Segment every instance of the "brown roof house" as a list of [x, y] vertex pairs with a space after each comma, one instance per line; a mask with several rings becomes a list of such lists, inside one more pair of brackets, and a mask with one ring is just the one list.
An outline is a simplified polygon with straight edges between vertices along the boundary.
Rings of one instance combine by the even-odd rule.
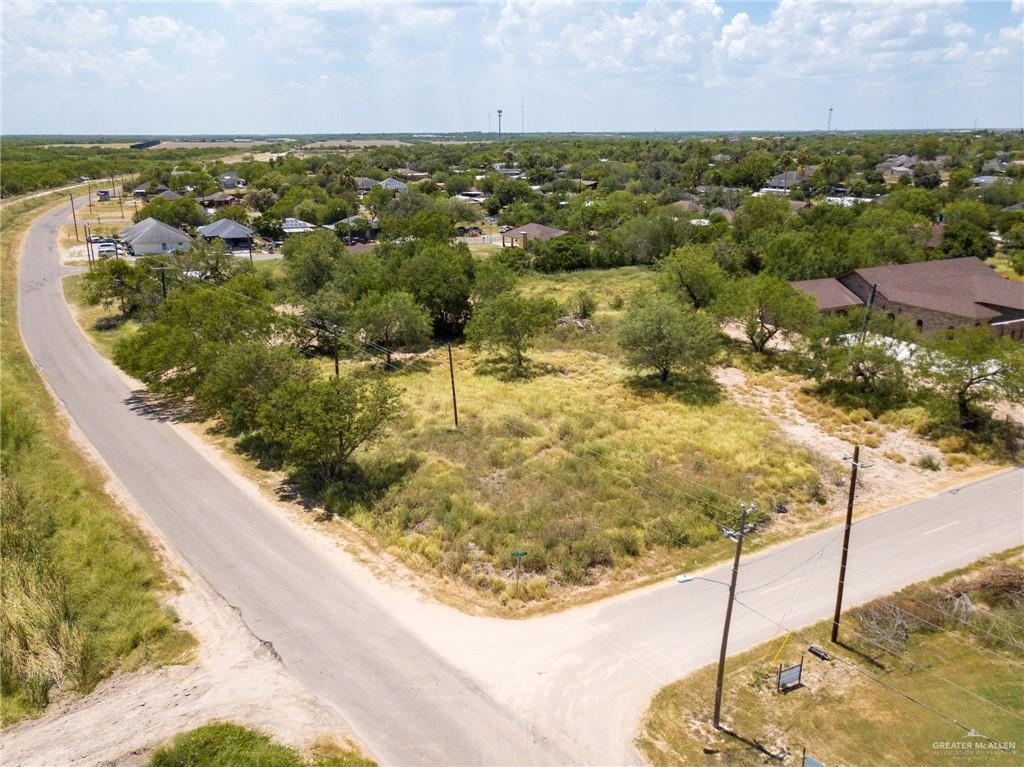
[[998, 333], [1018, 340], [1024, 338], [1024, 284], [1001, 277], [980, 259], [967, 257], [857, 269], [834, 279], [810, 280], [790, 283], [795, 287], [811, 295], [822, 311], [841, 311], [856, 305], [865, 305], [875, 290], [874, 308], [895, 317], [903, 317], [925, 333], [961, 326], [989, 325]]
[[502, 234], [502, 247], [520, 247], [525, 248], [530, 241], [537, 240], [545, 241], [553, 239], [569, 234], [568, 231], [536, 223], [531, 223], [523, 226], [513, 228]]

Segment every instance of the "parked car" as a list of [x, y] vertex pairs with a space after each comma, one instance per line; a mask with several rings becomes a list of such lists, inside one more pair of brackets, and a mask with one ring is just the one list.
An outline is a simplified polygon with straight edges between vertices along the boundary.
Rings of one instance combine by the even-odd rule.
[[97, 250], [97, 253], [100, 258], [106, 258], [117, 255], [118, 249], [116, 244], [107, 242], [99, 243]]
[[95, 234], [89, 234], [86, 240], [90, 243], [98, 243], [102, 241], [102, 239], [99, 235]]

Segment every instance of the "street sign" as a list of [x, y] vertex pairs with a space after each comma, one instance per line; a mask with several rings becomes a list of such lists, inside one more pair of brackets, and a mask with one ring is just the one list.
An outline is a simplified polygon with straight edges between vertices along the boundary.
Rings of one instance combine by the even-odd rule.
[[780, 665], [778, 673], [778, 680], [777, 689], [783, 692], [801, 686], [802, 666], [802, 657], [800, 664], [784, 668]]
[[517, 550], [512, 553], [512, 557], [519, 559], [525, 557], [527, 554], [527, 552], [523, 550]]

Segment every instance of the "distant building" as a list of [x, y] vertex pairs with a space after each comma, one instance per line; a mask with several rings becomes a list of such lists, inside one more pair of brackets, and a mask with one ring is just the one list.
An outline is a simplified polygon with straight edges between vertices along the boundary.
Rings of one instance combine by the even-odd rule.
[[378, 180], [365, 177], [355, 177], [356, 188], [358, 193], [363, 194], [368, 192], [380, 183]]
[[991, 185], [999, 181], [999, 177], [991, 175], [980, 175], [982, 176], [977, 176], [971, 179], [972, 183], [975, 187], [982, 187]]
[[246, 187], [246, 183], [245, 179], [240, 177], [233, 171], [222, 173], [219, 179], [220, 183], [222, 189], [243, 189]]
[[1001, 277], [993, 269], [977, 258], [965, 257], [858, 269], [836, 278], [794, 282], [790, 284], [812, 296], [822, 312], [839, 311], [866, 304], [875, 288], [874, 309], [907, 319], [921, 332], [930, 333], [956, 327], [990, 325], [997, 334], [1020, 340], [1024, 337], [1024, 284]]
[[809, 169], [806, 172], [802, 171], [785, 171], [776, 175], [769, 179], [764, 188], [773, 191], [783, 191], [787, 192], [792, 189], [799, 186], [808, 179], [813, 171]]
[[152, 195], [168, 191], [168, 187], [162, 183], [160, 184], [144, 184], [137, 187], [132, 190], [133, 197], [147, 199]]
[[296, 218], [286, 218], [282, 225], [282, 230], [284, 235], [289, 235], [298, 234], [315, 231], [318, 227], [315, 225]]
[[220, 191], [212, 194], [197, 198], [197, 202], [202, 206], [206, 208], [214, 208], [225, 207], [234, 204], [238, 202], [238, 198], [232, 195]]
[[155, 195], [155, 199], [156, 198], [162, 199], [170, 201], [175, 201], [181, 199], [183, 196], [175, 192], [172, 190], [167, 189]]
[[191, 240], [187, 234], [165, 223], [150, 217], [122, 231], [120, 235], [122, 241], [129, 245], [136, 256], [151, 253], [163, 253], [186, 249], [192, 245]]
[[385, 189], [399, 193], [404, 193], [408, 190], [408, 186], [404, 183], [394, 178], [390, 177], [380, 182], [380, 186]]
[[526, 247], [530, 241], [545, 241], [553, 239], [569, 234], [568, 231], [536, 223], [531, 223], [526, 225], [512, 228], [502, 234], [502, 247]]

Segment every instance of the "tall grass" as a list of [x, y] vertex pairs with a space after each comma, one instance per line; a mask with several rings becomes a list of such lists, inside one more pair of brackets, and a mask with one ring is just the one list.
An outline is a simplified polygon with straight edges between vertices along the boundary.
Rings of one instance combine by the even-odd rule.
[[84, 459], [71, 441], [53, 403], [21, 345], [15, 314], [17, 260], [11, 257], [24, 227], [23, 215], [56, 201], [48, 197], [22, 204], [15, 213], [4, 212], [3, 232], [2, 311], [0, 329], [3, 363], [0, 375], [4, 395], [0, 404], [0, 453], [3, 566], [0, 578], [3, 606], [0, 616], [0, 714], [4, 724], [42, 711], [55, 690], [85, 692], [117, 668], [132, 668], [149, 661], [162, 662], [179, 658], [193, 642], [160, 607], [159, 594], [170, 586], [138, 530], [122, 516], [112, 498], [104, 492], [102, 475]]

